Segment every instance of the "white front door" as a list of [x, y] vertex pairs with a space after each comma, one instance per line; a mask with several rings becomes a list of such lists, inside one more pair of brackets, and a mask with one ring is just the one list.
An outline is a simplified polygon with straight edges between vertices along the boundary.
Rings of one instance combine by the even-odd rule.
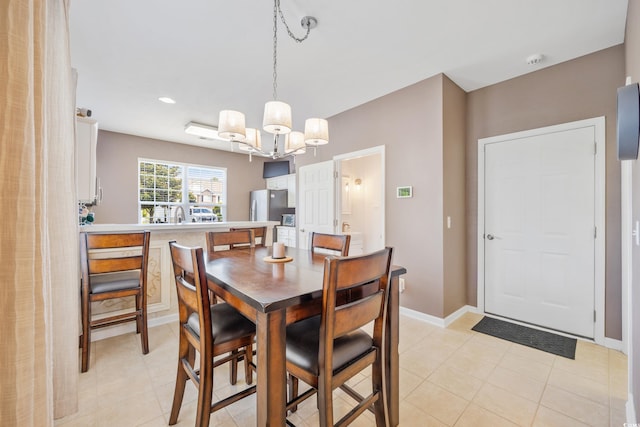
[[595, 215], [595, 131], [593, 125], [579, 128], [489, 143], [484, 146], [484, 281], [485, 312], [589, 338], [594, 338], [594, 274], [596, 226]]
[[310, 248], [309, 236], [311, 232], [334, 233], [334, 220], [335, 216], [334, 209], [334, 161], [326, 161], [318, 163], [300, 167], [298, 171], [298, 197], [297, 216], [299, 231], [298, 248]]

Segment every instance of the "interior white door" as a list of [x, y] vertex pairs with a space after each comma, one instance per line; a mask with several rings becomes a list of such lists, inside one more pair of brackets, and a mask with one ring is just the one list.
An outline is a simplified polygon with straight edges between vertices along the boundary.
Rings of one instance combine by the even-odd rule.
[[299, 167], [298, 172], [298, 197], [299, 205], [297, 209], [298, 231], [299, 229], [298, 248], [310, 248], [309, 236], [311, 232], [334, 233], [334, 220], [335, 216], [334, 203], [335, 196], [334, 165], [332, 160]]
[[494, 314], [590, 338], [594, 338], [595, 238], [595, 139], [593, 126], [486, 144], [485, 149], [485, 222], [484, 226], [485, 276], [485, 312]]

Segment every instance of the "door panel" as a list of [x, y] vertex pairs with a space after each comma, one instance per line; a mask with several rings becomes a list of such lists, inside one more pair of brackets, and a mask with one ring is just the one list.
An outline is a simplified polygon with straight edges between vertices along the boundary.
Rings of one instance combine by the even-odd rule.
[[582, 128], [487, 144], [485, 152], [485, 311], [518, 320], [587, 337], [594, 337], [595, 239], [595, 178], [594, 127]]
[[309, 248], [309, 243], [308, 238], [311, 232], [334, 233], [334, 161], [327, 161], [301, 167], [298, 169], [299, 190], [299, 201], [300, 205], [298, 209], [297, 216], [299, 219], [299, 232], [298, 247], [303, 248]]

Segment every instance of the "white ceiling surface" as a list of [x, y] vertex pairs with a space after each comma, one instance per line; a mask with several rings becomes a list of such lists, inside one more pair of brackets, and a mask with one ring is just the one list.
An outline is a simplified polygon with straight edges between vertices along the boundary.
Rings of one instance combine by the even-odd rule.
[[[303, 130], [306, 117], [329, 117], [442, 72], [467, 92], [622, 43], [628, 0], [347, 0], [281, 0], [281, 5], [292, 31], [300, 37], [304, 33], [299, 23], [304, 15], [316, 16], [318, 25], [303, 44], [290, 39], [279, 21], [278, 48], [278, 98], [292, 105], [294, 130]], [[184, 125], [191, 121], [217, 126], [219, 110], [233, 109], [245, 112], [247, 126], [261, 128], [264, 103], [272, 99], [272, 2], [268, 0], [215, 1], [211, 0], [73, 0], [71, 6], [71, 60], [78, 73], [77, 106], [91, 109], [101, 129], [164, 140], [230, 150], [232, 143], [202, 140], [184, 133]], [[534, 53], [542, 53], [546, 59], [539, 65], [528, 65], [524, 59]], [[157, 101], [163, 95], [177, 100], [173, 106]]]

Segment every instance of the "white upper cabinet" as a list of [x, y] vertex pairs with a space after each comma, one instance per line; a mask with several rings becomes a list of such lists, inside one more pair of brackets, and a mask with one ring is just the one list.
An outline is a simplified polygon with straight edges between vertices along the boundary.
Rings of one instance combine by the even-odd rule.
[[98, 200], [98, 189], [96, 171], [96, 157], [98, 126], [98, 121], [88, 118], [76, 117], [76, 158], [77, 180], [77, 187], [78, 201], [84, 203], [96, 203]]
[[266, 181], [266, 188], [269, 189], [276, 190], [280, 190], [287, 189], [287, 179], [288, 175], [281, 175], [283, 176], [279, 176], [271, 178], [267, 178]]

